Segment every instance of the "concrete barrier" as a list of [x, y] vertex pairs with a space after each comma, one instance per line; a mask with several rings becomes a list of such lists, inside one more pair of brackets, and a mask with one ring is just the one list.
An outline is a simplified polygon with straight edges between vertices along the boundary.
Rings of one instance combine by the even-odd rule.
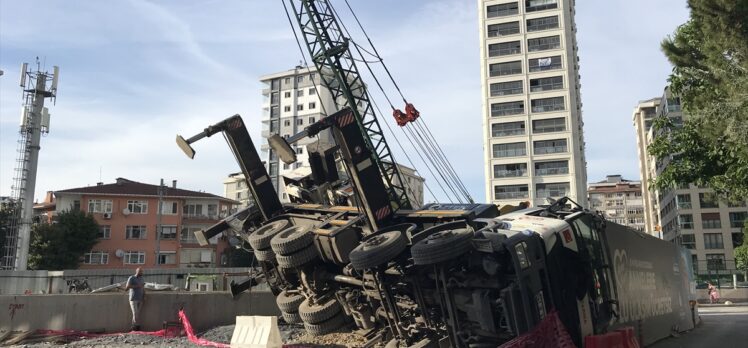
[[[720, 302], [725, 302], [723, 301], [729, 300], [733, 302], [748, 302], [748, 288], [724, 288], [719, 289], [718, 292], [720, 296]], [[699, 302], [708, 303], [710, 300], [707, 289], [697, 289], [698, 298]]]
[[[80, 330], [103, 329], [107, 332], [116, 332], [129, 331], [131, 324], [131, 313], [126, 293], [86, 294], [16, 295], [0, 295], [0, 330], [67, 329]], [[237, 315], [280, 315], [272, 293], [265, 290], [255, 290], [250, 293], [246, 292], [233, 299], [228, 292], [208, 292], [200, 293], [178, 292], [147, 292], [141, 315], [142, 329], [149, 331], [161, 329], [164, 321], [178, 321], [177, 311], [182, 307], [196, 331], [206, 330], [212, 327], [233, 324]]]

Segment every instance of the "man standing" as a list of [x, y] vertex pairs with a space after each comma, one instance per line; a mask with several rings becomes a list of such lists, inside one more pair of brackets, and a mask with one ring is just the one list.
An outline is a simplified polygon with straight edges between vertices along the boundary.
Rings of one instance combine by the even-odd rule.
[[140, 313], [142, 305], [144, 301], [145, 291], [145, 283], [142, 274], [142, 270], [139, 266], [136, 270], [135, 275], [129, 277], [126, 284], [125, 290], [129, 290], [129, 298], [132, 315], [132, 331], [140, 331]]

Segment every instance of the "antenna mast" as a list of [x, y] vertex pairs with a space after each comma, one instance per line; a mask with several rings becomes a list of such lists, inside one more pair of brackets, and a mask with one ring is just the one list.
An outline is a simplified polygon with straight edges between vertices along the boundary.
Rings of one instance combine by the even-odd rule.
[[33, 213], [34, 193], [37, 173], [41, 134], [49, 132], [50, 115], [44, 104], [46, 98], [51, 98], [56, 101], [57, 87], [59, 75], [59, 68], [54, 65], [52, 73], [41, 71], [38, 57], [36, 71], [29, 70], [28, 62], [22, 64], [19, 84], [23, 91], [23, 104], [20, 125], [15, 174], [13, 181], [12, 192], [10, 207], [13, 211], [6, 234], [6, 243], [3, 247], [0, 262], [0, 269], [15, 270], [26, 270], [28, 265], [29, 246]]

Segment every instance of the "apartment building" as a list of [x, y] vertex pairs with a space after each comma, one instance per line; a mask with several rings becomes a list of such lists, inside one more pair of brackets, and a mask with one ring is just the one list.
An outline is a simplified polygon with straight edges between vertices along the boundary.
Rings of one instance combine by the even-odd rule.
[[666, 88], [659, 101], [651, 100], [640, 102], [634, 111], [633, 119], [638, 141], [640, 170], [642, 177], [642, 192], [644, 200], [646, 230], [666, 240], [680, 244], [692, 250], [692, 258], [699, 274], [703, 274], [721, 270], [735, 269], [733, 248], [742, 244], [742, 230], [743, 222], [748, 216], [748, 208], [745, 201], [735, 204], [719, 200], [709, 188], [688, 184], [665, 190], [647, 190], [647, 185], [659, 175], [669, 163], [669, 158], [658, 159], [648, 155], [646, 148], [660, 134], [651, 127], [653, 117], [668, 117], [677, 125], [682, 123], [688, 116], [681, 109], [679, 98], [675, 96]]
[[645, 230], [644, 215], [644, 207], [642, 195], [642, 186], [640, 181], [634, 181], [623, 179], [621, 175], [607, 175], [606, 179], [595, 183], [589, 184], [588, 189], [588, 194], [590, 209], [601, 212], [608, 220], [630, 227], [643, 232]]
[[491, 202], [502, 205], [528, 202], [533, 205], [547, 204], [547, 197], [558, 198], [566, 195], [585, 206], [587, 177], [581, 114], [580, 79], [578, 67], [574, 0], [479, 0], [479, 11], [485, 171], [486, 179], [486, 195]]
[[[165, 268], [188, 267], [216, 267], [225, 264], [224, 252], [229, 247], [227, 239], [220, 235], [210, 240], [210, 245], [206, 247], [199, 246], [193, 232], [212, 226], [229, 213], [240, 202], [207, 193], [178, 188], [174, 180], [171, 186], [164, 186], [160, 196], [161, 186], [142, 183], [118, 177], [115, 183], [54, 191], [56, 213], [66, 210], [81, 210], [93, 214], [101, 229], [98, 242], [90, 253], [86, 254], [80, 268], [84, 269], [97, 268], [130, 268], [141, 267], [148, 268], [161, 267]], [[159, 215], [159, 195], [162, 202]]]
[[[267, 86], [262, 92], [265, 99], [263, 105], [263, 127], [262, 136], [266, 138], [273, 134], [279, 134], [284, 137], [288, 137], [301, 131], [307, 126], [336, 111], [337, 107], [329, 91], [319, 84], [320, 78], [316, 72], [315, 68], [297, 66], [293, 69], [263, 76], [259, 80]], [[328, 131], [323, 131], [317, 137], [303, 139], [292, 146], [297, 153], [299, 161], [291, 165], [286, 164], [280, 161], [276, 153], [264, 142], [260, 148], [261, 152], [260, 157], [265, 162], [269, 174], [282, 202], [289, 202], [288, 196], [282, 183], [281, 176], [297, 168], [309, 165], [306, 159], [306, 145], [319, 140], [324, 143], [332, 143], [332, 137]]]
[[235, 200], [239, 202], [238, 209], [246, 208], [252, 202], [251, 193], [246, 183], [244, 174], [240, 173], [232, 173], [223, 181], [224, 189], [224, 197]]

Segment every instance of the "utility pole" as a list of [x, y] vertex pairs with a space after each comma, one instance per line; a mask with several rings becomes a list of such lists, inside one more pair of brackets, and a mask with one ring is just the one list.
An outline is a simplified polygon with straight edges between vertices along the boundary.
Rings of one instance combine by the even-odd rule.
[[[37, 57], [37, 71], [28, 70], [28, 62], [22, 65], [19, 85], [23, 88], [23, 94], [24, 102], [19, 133], [18, 155], [14, 182], [12, 187], [15, 210], [9, 226], [0, 266], [2, 269], [27, 270], [30, 237], [33, 214], [33, 207], [41, 134], [49, 132], [49, 114], [44, 104], [46, 98], [56, 98], [59, 69], [56, 65], [52, 74], [41, 71], [41, 66]], [[51, 81], [51, 87], [47, 89], [47, 81]]]
[[156, 249], [156, 261], [155, 268], [158, 268], [160, 263], [160, 236], [162, 232], [162, 219], [163, 201], [163, 197], [165, 194], [166, 188], [164, 184], [164, 180], [163, 177], [160, 181], [160, 185], [158, 191], [158, 199], [159, 197], [158, 204], [157, 218]]

